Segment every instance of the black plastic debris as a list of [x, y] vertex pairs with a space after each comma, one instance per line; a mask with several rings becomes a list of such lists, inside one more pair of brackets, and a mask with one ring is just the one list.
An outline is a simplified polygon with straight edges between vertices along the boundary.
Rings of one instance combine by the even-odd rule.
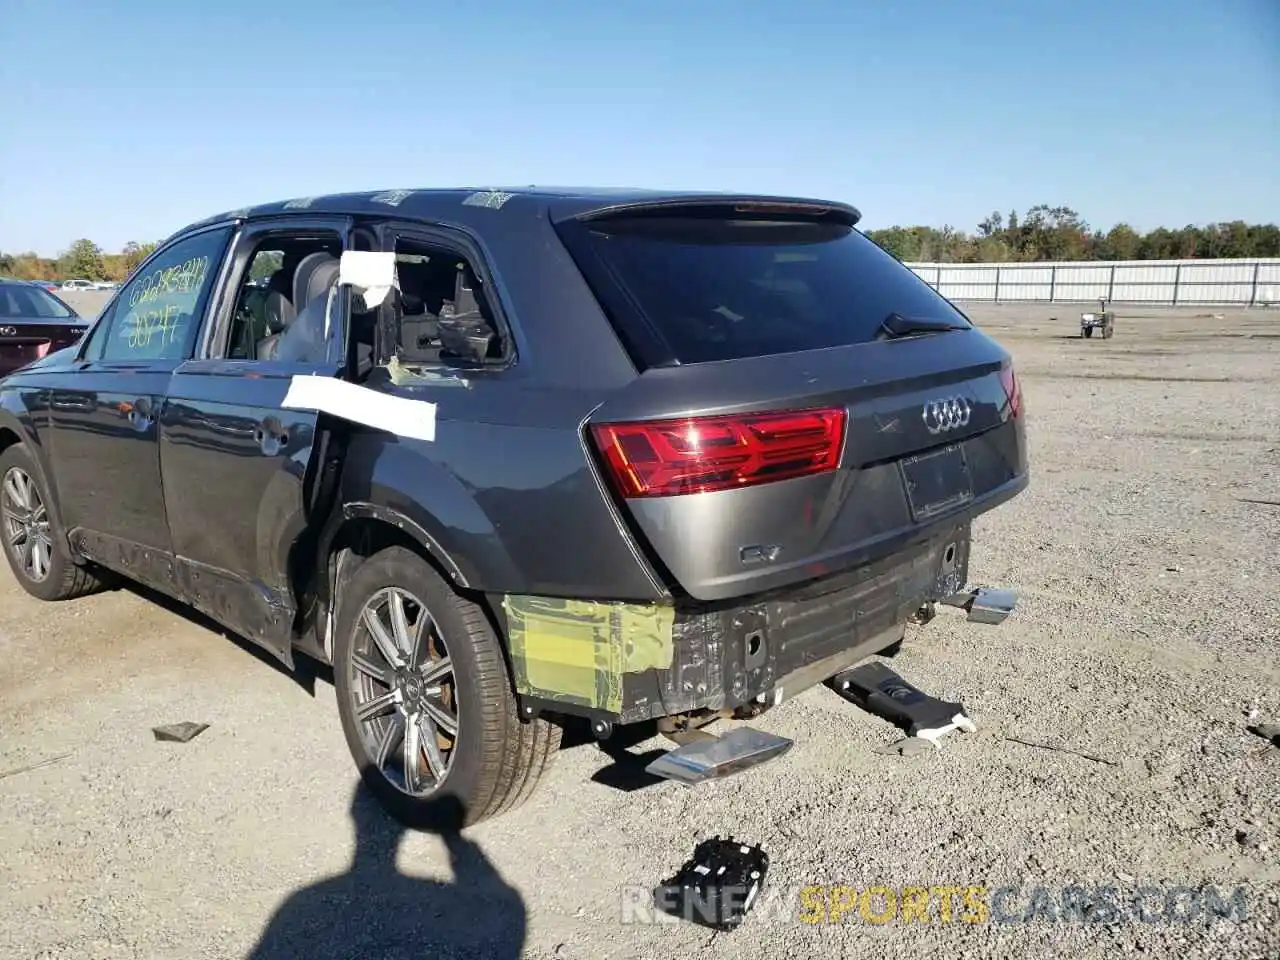
[[715, 837], [699, 843], [692, 857], [677, 874], [657, 887], [654, 892], [655, 906], [667, 914], [722, 932], [733, 930], [740, 925], [755, 902], [766, 876], [770, 858], [760, 847], [740, 843], [732, 838]]
[[906, 732], [909, 738], [917, 738], [932, 742], [936, 748], [939, 738], [954, 729], [972, 733], [977, 727], [966, 714], [963, 704], [945, 701], [931, 696], [916, 688], [901, 676], [880, 662], [872, 662], [857, 667], [833, 677], [828, 683], [839, 694], [861, 708], [888, 721]]
[[208, 728], [210, 724], [187, 721], [159, 726], [152, 728], [154, 736], [156, 741], [186, 743], [193, 739]]
[[1263, 723], [1247, 727], [1249, 731], [1262, 738], [1270, 741], [1273, 746], [1280, 747], [1280, 723]]

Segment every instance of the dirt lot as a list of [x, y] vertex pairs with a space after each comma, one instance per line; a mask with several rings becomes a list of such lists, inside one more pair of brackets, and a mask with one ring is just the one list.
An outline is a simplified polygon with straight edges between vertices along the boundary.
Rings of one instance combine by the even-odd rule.
[[111, 296], [111, 291], [58, 291], [57, 295], [83, 316], [90, 318], [95, 317]]
[[[1028, 400], [1034, 476], [1031, 491], [980, 523], [972, 570], [976, 582], [1014, 586], [1023, 598], [1014, 619], [993, 629], [944, 615], [913, 635], [895, 667], [928, 691], [964, 699], [983, 728], [920, 760], [874, 753], [892, 734], [885, 725], [818, 688], [755, 721], [759, 727], [796, 738], [796, 748], [772, 765], [693, 791], [667, 783], [635, 789], [592, 743], [567, 746], [546, 787], [524, 808], [453, 843], [394, 830], [357, 791], [327, 678], [294, 680], [231, 639], [127, 590], [53, 607], [30, 600], [0, 574], [0, 775], [45, 759], [53, 763], [0, 778], [0, 848], [7, 891], [0, 902], [0, 956], [16, 958], [445, 957], [631, 958], [772, 956], [1165, 957], [1275, 957], [1280, 949], [1280, 751], [1245, 730], [1251, 719], [1280, 719], [1280, 312], [1196, 319], [1196, 311], [1123, 308], [1113, 341], [1077, 339], [1078, 306], [972, 307], [973, 316], [1015, 352]], [[699, 837], [725, 832], [762, 844], [772, 857], [768, 899], [738, 932], [713, 936], [687, 923], [623, 923], [625, 889], [654, 884], [676, 869]], [[797, 891], [806, 885], [1020, 887], [982, 923], [944, 920], [872, 923], [855, 907], [839, 923], [805, 924]], [[1225, 897], [1244, 886], [1247, 916], [1209, 921], [1164, 916], [1167, 891], [1210, 884]], [[1082, 923], [1063, 912], [1064, 887], [1116, 886], [1123, 898], [1144, 885], [1146, 917], [1092, 911]], [[212, 726], [187, 745], [154, 742], [151, 726], [190, 718]], [[1061, 916], [1021, 921], [1044, 887]], [[1070, 748], [1089, 757], [1008, 740]]]

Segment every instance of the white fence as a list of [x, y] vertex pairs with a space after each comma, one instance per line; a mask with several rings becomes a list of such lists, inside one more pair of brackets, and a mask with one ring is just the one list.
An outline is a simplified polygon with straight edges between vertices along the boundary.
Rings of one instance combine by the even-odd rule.
[[1101, 298], [1118, 302], [1161, 304], [1267, 306], [1280, 305], [1280, 258], [1254, 259], [993, 263], [963, 264], [907, 263], [910, 269], [949, 299], [999, 302], [1038, 301], [1086, 302]]

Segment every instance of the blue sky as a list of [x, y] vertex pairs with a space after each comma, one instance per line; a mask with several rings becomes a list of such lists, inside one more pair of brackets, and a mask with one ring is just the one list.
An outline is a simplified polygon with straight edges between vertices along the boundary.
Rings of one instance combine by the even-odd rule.
[[0, 126], [0, 250], [54, 253], [84, 235], [113, 251], [129, 240], [157, 239], [191, 220], [248, 203], [350, 189], [442, 185], [578, 184], [740, 189], [834, 197], [861, 207], [866, 228], [918, 222], [971, 229], [990, 211], [1064, 202], [1097, 227], [1126, 221], [1141, 229], [1229, 219], [1280, 221], [1280, 5], [1274, 0], [1120, 0], [919, 2], [702, 0], [521, 0], [393, 0], [127, 1], [113, 5], [76, 0], [0, 0], [0, 79], [7, 103]]

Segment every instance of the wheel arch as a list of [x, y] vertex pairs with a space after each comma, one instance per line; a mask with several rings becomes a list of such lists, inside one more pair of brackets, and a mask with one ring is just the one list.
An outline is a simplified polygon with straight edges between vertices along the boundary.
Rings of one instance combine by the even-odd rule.
[[397, 538], [399, 542], [410, 543], [450, 582], [457, 588], [468, 590], [475, 587], [457, 561], [441, 545], [431, 533], [415, 520], [388, 506], [371, 502], [348, 502], [341, 507], [341, 522], [334, 532], [335, 542], [342, 534], [366, 529]]
[[[23, 407], [22, 400], [17, 391], [6, 390], [0, 392], [0, 453], [17, 444], [27, 442], [30, 438], [30, 425], [22, 422], [30, 416]], [[35, 445], [28, 443], [28, 448]]]
[[402, 546], [420, 556], [458, 593], [481, 607], [505, 647], [505, 638], [487, 594], [472, 585], [452, 557], [418, 524], [388, 507], [362, 503], [344, 505], [336, 515], [318, 550], [317, 582], [322, 585], [319, 598], [320, 610], [316, 631], [320, 649], [326, 662], [332, 663], [334, 638], [333, 630], [343, 589], [363, 560], [390, 546]]
[[[37, 474], [44, 492], [45, 505], [57, 531], [66, 532], [58, 490], [45, 461], [46, 452], [27, 432], [10, 412], [0, 406], [0, 455], [19, 445], [24, 446]], [[72, 548], [66, 536], [60, 534], [55, 537], [55, 542], [64, 555], [78, 563], [82, 560]]]

